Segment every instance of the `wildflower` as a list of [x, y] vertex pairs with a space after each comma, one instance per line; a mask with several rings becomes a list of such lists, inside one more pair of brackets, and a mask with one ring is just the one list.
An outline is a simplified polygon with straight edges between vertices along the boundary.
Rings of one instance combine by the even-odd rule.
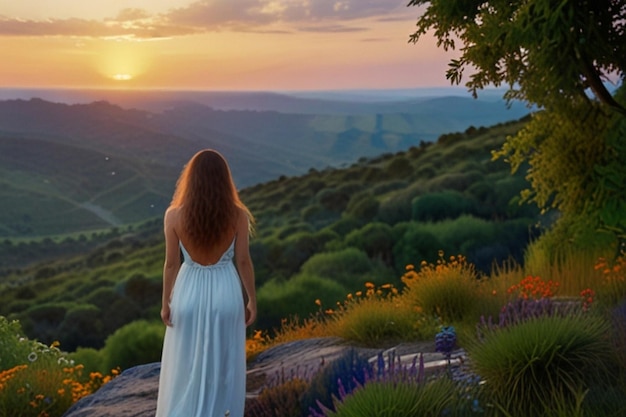
[[33, 362], [37, 360], [37, 354], [35, 352], [31, 352], [28, 356], [28, 360], [31, 362]]
[[315, 303], [317, 306], [321, 306], [321, 304], [322, 304], [320, 299], [317, 299], [316, 298]]
[[456, 345], [457, 338], [454, 326], [444, 326], [439, 333], [435, 336], [435, 347], [436, 351], [443, 353], [446, 358], [449, 362], [452, 351], [455, 349]]
[[581, 291], [580, 295], [583, 299], [583, 311], [587, 311], [590, 307], [593, 302], [595, 296], [595, 292], [592, 289], [588, 288]]
[[414, 270], [414, 268], [415, 268], [413, 264], [407, 264], [405, 267], [406, 270], [409, 271]]
[[375, 285], [371, 282], [366, 282], [365, 285], [366, 288], [370, 289], [375, 287]]

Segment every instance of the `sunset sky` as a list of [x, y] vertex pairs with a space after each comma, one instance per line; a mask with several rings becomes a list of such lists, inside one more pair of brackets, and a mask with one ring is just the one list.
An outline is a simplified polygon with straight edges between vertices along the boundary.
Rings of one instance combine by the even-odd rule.
[[408, 0], [105, 0], [89, 1], [67, 0], [0, 0], [0, 50], [3, 54], [0, 69], [0, 87], [145, 88], [211, 90], [306, 90], [407, 88], [450, 85], [444, 75], [451, 54], [437, 48], [433, 40], [424, 38], [418, 45], [407, 43], [420, 11], [417, 7], [407, 7]]

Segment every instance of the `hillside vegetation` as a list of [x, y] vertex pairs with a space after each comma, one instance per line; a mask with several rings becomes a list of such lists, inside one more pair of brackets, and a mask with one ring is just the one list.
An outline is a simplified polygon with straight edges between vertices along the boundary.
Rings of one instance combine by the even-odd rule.
[[[218, 148], [230, 161], [237, 185], [243, 188], [283, 176], [303, 175], [311, 167], [318, 169], [351, 163], [361, 157], [371, 157], [387, 152], [394, 152], [434, 140], [441, 134], [457, 129], [466, 129], [470, 123], [488, 125], [524, 115], [520, 110], [507, 110], [502, 102], [485, 102], [443, 97], [415, 103], [404, 103], [407, 107], [373, 108], [373, 113], [344, 113], [288, 114], [274, 111], [218, 110], [192, 101], [154, 102], [163, 106], [157, 112], [123, 107], [106, 102], [69, 105], [39, 99], [0, 101], [0, 198], [8, 202], [0, 214], [0, 238], [53, 237], [59, 234], [88, 233], [113, 226], [126, 226], [162, 213], [171, 197], [176, 179], [184, 163], [197, 151], [204, 148]], [[29, 259], [11, 259], [11, 263], [4, 262], [0, 254], [0, 265], [24, 266]], [[289, 102], [307, 104], [308, 100], [292, 98]], [[343, 106], [349, 109], [355, 104], [346, 102]]]
[[[503, 161], [492, 162], [489, 152], [502, 144], [506, 136], [515, 132], [526, 122], [518, 121], [487, 128], [469, 128], [466, 132], [442, 135], [435, 144], [425, 143], [402, 152], [361, 159], [348, 168], [315, 170], [299, 177], [285, 177], [241, 190], [241, 197], [257, 217], [256, 236], [252, 239], [251, 250], [257, 273], [259, 312], [258, 329], [270, 329], [280, 325], [281, 319], [295, 315], [304, 317], [317, 309], [313, 300], [320, 299], [327, 305], [343, 299], [346, 293], [362, 287], [365, 282], [399, 284], [405, 265], [437, 260], [440, 250], [447, 254], [463, 254], [482, 271], [489, 271], [494, 263], [513, 259], [521, 261], [523, 251], [535, 230], [539, 215], [533, 207], [518, 204], [518, 193], [528, 185], [521, 175], [511, 176], [509, 168]], [[5, 271], [0, 286], [0, 315], [19, 319], [29, 337], [49, 343], [57, 339], [70, 352], [80, 346], [101, 348], [106, 337], [125, 324], [140, 319], [157, 320], [159, 316], [163, 251], [160, 215], [148, 221], [91, 235], [67, 236], [61, 241], [49, 239], [17, 243], [7, 239], [3, 243], [3, 252], [54, 252], [59, 245], [82, 245], [87, 254], [61, 257], [52, 262]]]

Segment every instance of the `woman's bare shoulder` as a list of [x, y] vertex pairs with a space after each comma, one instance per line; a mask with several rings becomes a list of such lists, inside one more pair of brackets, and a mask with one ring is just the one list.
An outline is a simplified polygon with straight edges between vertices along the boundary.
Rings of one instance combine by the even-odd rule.
[[180, 207], [173, 207], [171, 206], [166, 209], [164, 216], [164, 220], [165, 224], [168, 224], [173, 225], [179, 222], [180, 214]]

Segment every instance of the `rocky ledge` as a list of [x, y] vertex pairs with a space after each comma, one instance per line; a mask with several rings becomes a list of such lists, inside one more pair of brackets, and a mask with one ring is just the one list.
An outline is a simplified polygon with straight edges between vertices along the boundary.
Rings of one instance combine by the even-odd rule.
[[[151, 417], [155, 415], [160, 363], [151, 363], [127, 369], [92, 395], [83, 398], [76, 403], [65, 413], [63, 417]], [[255, 396], [266, 384], [270, 384], [283, 373], [289, 375], [315, 372], [350, 349], [356, 349], [361, 354], [374, 360], [383, 349], [375, 349], [350, 346], [335, 338], [320, 338], [295, 341], [274, 347], [260, 354], [249, 364], [247, 374], [247, 396]], [[434, 351], [434, 343], [408, 343], [391, 347], [386, 350], [393, 350], [396, 356], [406, 363], [410, 362], [418, 354], [423, 353], [427, 367], [439, 367], [445, 364], [440, 354]]]

